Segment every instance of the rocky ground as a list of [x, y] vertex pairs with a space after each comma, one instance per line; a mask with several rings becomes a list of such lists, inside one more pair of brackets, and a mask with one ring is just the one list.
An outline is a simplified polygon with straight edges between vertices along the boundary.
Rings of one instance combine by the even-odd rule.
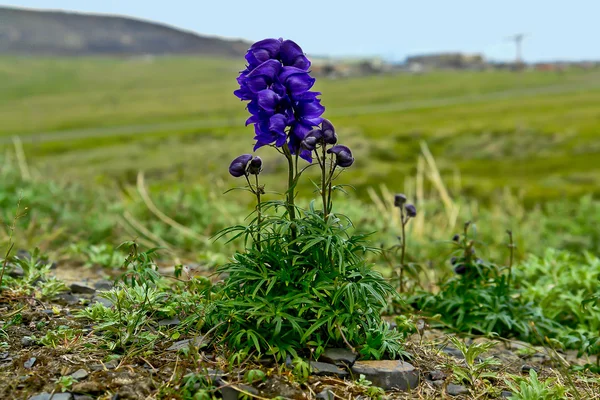
[[[112, 287], [111, 281], [86, 269], [62, 267], [53, 272], [66, 282], [70, 292], [60, 294], [54, 301], [45, 301], [32, 297], [12, 297], [6, 294], [0, 297], [0, 321], [4, 321], [5, 345], [0, 351], [0, 399], [61, 400], [184, 398], [208, 398], [212, 395], [226, 399], [249, 397], [261, 399], [279, 396], [295, 399], [377, 398], [383, 396], [400, 399], [477, 398], [509, 398], [512, 392], [505, 381], [528, 375], [532, 368], [539, 373], [540, 380], [552, 378], [554, 383], [574, 388], [585, 398], [600, 398], [600, 385], [595, 377], [569, 373], [572, 367], [588, 362], [572, 353], [562, 353], [516, 341], [497, 340], [494, 346], [478, 355], [470, 365], [468, 356], [451, 343], [448, 333], [424, 327], [407, 341], [406, 348], [411, 357], [403, 360], [361, 361], [349, 349], [329, 349], [316, 361], [309, 362], [311, 371], [304, 377], [290, 361], [280, 365], [269, 358], [231, 368], [224, 355], [206, 345], [209, 338], [197, 337], [161, 337], [154, 349], [124, 354], [115, 354], [99, 346], [93, 327], [83, 319], [73, 316], [86, 305], [96, 301], [107, 302], [97, 294]], [[185, 397], [187, 384], [194, 390], [204, 388], [207, 397]], [[467, 346], [489, 343], [490, 339], [472, 337], [464, 339]], [[159, 326], [177, 325], [179, 320], [158, 320]], [[19, 313], [20, 322], [6, 327], [6, 322]], [[181, 379], [186, 376], [196, 379]]]

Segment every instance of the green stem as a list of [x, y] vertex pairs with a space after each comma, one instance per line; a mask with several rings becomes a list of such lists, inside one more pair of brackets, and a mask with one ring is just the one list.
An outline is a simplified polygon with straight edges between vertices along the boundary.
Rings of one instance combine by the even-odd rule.
[[322, 159], [321, 168], [322, 172], [321, 193], [323, 205], [323, 216], [324, 220], [327, 218], [328, 214], [327, 210], [328, 208], [327, 196], [326, 181], [326, 167], [325, 163], [326, 159], [326, 147], [324, 143], [322, 146]]
[[327, 211], [327, 215], [331, 214], [332, 208], [332, 199], [331, 201], [332, 193], [332, 188], [333, 176], [335, 172], [336, 166], [337, 166], [333, 160], [331, 160], [331, 167], [327, 185], [328, 191]]
[[255, 175], [255, 184], [256, 182], [255, 192], [257, 200], [257, 247], [258, 251], [261, 251], [261, 239], [260, 230], [262, 221], [261, 202], [261, 190], [259, 187], [258, 175], [259, 174]]
[[404, 291], [403, 280], [404, 263], [406, 250], [406, 225], [409, 219], [405, 219], [404, 212], [404, 208], [400, 207], [401, 214], [402, 234], [401, 239], [402, 237], [401, 257], [399, 282], [401, 294]]
[[291, 152], [286, 142], [283, 147], [284, 154], [288, 161], [288, 179], [287, 202], [287, 207], [290, 219], [290, 221], [294, 221], [296, 218], [294, 200], [294, 182], [295, 174], [294, 161]]

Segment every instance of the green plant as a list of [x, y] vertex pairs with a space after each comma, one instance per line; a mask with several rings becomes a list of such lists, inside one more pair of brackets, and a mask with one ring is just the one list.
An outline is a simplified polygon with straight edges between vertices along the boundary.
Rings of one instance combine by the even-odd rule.
[[507, 384], [512, 392], [511, 400], [552, 400], [564, 398], [566, 391], [565, 387], [553, 378], [549, 378], [541, 382], [538, 378], [537, 372], [532, 368], [529, 372], [529, 379], [518, 377], [515, 378], [516, 382], [505, 379], [506, 384]]
[[455, 347], [460, 351], [464, 358], [464, 362], [460, 364], [451, 363], [450, 366], [457, 380], [470, 386], [473, 387], [497, 377], [497, 373], [489, 368], [500, 364], [499, 360], [492, 357], [481, 359], [481, 355], [487, 352], [497, 344], [491, 341], [487, 342], [473, 343], [467, 346], [462, 340], [455, 336], [451, 336], [450, 340]]
[[68, 326], [62, 325], [55, 329], [49, 329], [46, 334], [38, 339], [34, 338], [36, 342], [42, 345], [47, 346], [54, 348], [57, 348], [58, 346], [62, 346], [66, 347], [73, 346], [79, 342], [82, 337], [82, 333], [80, 329], [72, 328]]
[[[416, 295], [413, 300], [420, 309], [431, 315], [438, 314], [442, 323], [461, 332], [476, 333], [506, 337], [516, 336], [524, 340], [534, 341], [541, 336], [556, 333], [558, 325], [550, 319], [545, 317], [541, 308], [520, 295], [520, 291], [515, 287], [510, 285], [512, 268], [503, 268], [477, 257], [475, 246], [476, 242], [469, 237], [470, 223], [465, 223], [463, 235], [454, 235], [452, 243], [456, 250], [451, 260], [456, 275], [440, 285], [440, 291], [436, 295], [427, 292]], [[513, 246], [512, 235], [509, 246]]]
[[12, 277], [8, 276], [4, 278], [7, 287], [14, 293], [24, 295], [32, 295], [47, 299], [51, 299], [61, 292], [68, 290], [64, 283], [56, 277], [50, 276], [50, 272], [52, 265], [47, 256], [43, 255], [37, 247], [31, 254], [25, 252], [20, 255], [10, 256], [1, 262], [11, 269], [21, 269], [23, 276]]
[[72, 388], [73, 384], [77, 382], [77, 380], [68, 374], [67, 376], [63, 376], [57, 379], [56, 383], [62, 392], [66, 392], [70, 390]]
[[385, 394], [384, 389], [376, 386], [372, 386], [372, 382], [368, 380], [364, 374], [360, 374], [359, 379], [355, 381], [356, 386], [367, 396], [372, 399], [378, 399], [382, 398]]
[[[264, 52], [274, 57], [260, 66], [250, 63], [238, 80], [241, 88], [234, 93], [243, 100], [259, 101], [257, 107], [247, 107], [253, 115], [247, 122], [255, 124], [257, 142], [255, 149], [269, 144], [279, 152], [287, 168], [287, 187], [282, 200], [264, 201], [265, 187], [258, 181], [264, 163], [260, 157], [247, 154], [236, 157], [229, 166], [229, 173], [236, 178], [244, 178], [247, 184], [243, 189], [251, 193], [256, 200], [255, 212], [248, 225], [239, 225], [224, 229], [217, 237], [228, 236], [230, 241], [243, 238], [244, 250], [234, 254], [232, 261], [218, 268], [218, 272], [227, 275], [223, 283], [215, 287], [216, 298], [210, 318], [213, 324], [224, 322], [218, 333], [232, 350], [256, 355], [269, 354], [279, 360], [322, 351], [325, 346], [345, 346], [367, 357], [397, 357], [402, 354], [401, 335], [391, 332], [381, 319], [381, 311], [394, 293], [392, 286], [366, 260], [365, 255], [377, 251], [366, 242], [366, 235], [353, 234], [352, 221], [334, 209], [333, 193], [344, 192], [344, 185], [335, 185], [336, 178], [355, 162], [349, 147], [337, 144], [338, 138], [332, 123], [320, 117], [324, 110], [316, 93], [308, 91], [313, 82], [306, 70], [298, 70], [294, 76], [299, 86], [288, 87], [287, 72], [282, 72], [282, 86], [266, 84], [260, 94], [254, 94], [250, 78], [245, 79], [250, 70], [260, 71], [269, 64], [275, 67], [269, 73], [278, 74], [282, 61], [278, 59], [297, 47], [293, 42], [268, 39], [254, 45], [260, 47], [268, 43], [276, 47], [281, 45], [281, 53]], [[300, 180], [311, 166], [319, 167], [320, 175], [314, 186], [319, 198], [306, 209], [295, 204]], [[295, 62], [304, 62], [304, 55], [294, 55]], [[307, 161], [308, 165], [300, 166], [300, 159]]]

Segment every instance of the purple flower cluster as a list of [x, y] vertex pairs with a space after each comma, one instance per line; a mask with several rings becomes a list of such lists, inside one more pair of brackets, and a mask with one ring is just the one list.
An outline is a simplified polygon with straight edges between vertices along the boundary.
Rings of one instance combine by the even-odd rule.
[[254, 150], [266, 145], [273, 145], [280, 147], [287, 143], [292, 154], [298, 154], [304, 159], [311, 162], [311, 151], [301, 147], [301, 142], [312, 128], [323, 122], [321, 116], [325, 109], [317, 97], [321, 93], [310, 91], [315, 81], [309, 74], [310, 63], [299, 46], [293, 41], [280, 39], [264, 39], [252, 45], [245, 56], [248, 63], [247, 67], [237, 78], [240, 88], [233, 93], [242, 100], [249, 101], [247, 108], [251, 115], [245, 125], [254, 124], [256, 142]]

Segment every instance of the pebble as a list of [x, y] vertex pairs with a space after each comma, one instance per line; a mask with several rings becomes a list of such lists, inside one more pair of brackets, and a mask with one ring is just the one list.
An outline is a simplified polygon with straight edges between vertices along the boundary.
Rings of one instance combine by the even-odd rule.
[[335, 395], [334, 394], [331, 390], [327, 389], [325, 389], [316, 395], [316, 399], [321, 400], [333, 400], [335, 399]]
[[158, 321], [158, 325], [161, 326], [165, 326], [169, 327], [179, 325], [180, 321], [179, 319], [175, 318], [173, 319], [165, 319]]
[[334, 364], [327, 363], [315, 361], [311, 361], [310, 364], [313, 374], [317, 376], [330, 375], [335, 375], [341, 377], [349, 376], [348, 372], [340, 368]]
[[536, 373], [539, 373], [539, 368], [533, 366], [527, 365], [523, 365], [521, 369], [522, 372], [525, 373], [529, 373], [532, 368]]
[[104, 280], [100, 280], [94, 283], [94, 288], [97, 290], [101, 290], [106, 291], [112, 289], [113, 287], [114, 286], [112, 281], [106, 280], [102, 279]]
[[70, 285], [70, 289], [71, 293], [76, 294], [93, 294], [97, 291], [92, 287], [88, 286], [82, 283], [73, 283]]
[[[220, 389], [223, 400], [236, 400], [240, 397], [240, 393], [245, 399], [247, 397], [242, 393], [230, 386], [225, 386]], [[242, 390], [253, 395], [258, 395], [258, 390], [250, 386], [242, 384], [239, 384], [238, 387]]]
[[427, 378], [428, 379], [432, 381], [442, 381], [446, 379], [446, 374], [442, 371], [438, 370], [434, 370], [429, 372], [428, 371]]
[[73, 400], [73, 396], [72, 394], [67, 392], [63, 393], [56, 393], [52, 394], [44, 392], [33, 396], [28, 399], [31, 400], [51, 400], [49, 399], [56, 400]]
[[176, 351], [180, 350], [184, 348], [188, 348], [190, 344], [190, 341], [194, 346], [198, 347], [201, 346], [204, 342], [204, 338], [201, 336], [199, 336], [193, 339], [187, 339], [179, 341], [174, 343], [168, 348], [167, 347], [167, 351]]
[[70, 375], [73, 378], [77, 380], [85, 379], [89, 374], [86, 370], [82, 368], [76, 371]]
[[36, 343], [35, 342], [30, 336], [23, 336], [21, 340], [21, 343], [23, 347], [27, 347], [32, 346]]
[[419, 383], [419, 375], [417, 370], [409, 363], [399, 360], [380, 360], [378, 361], [358, 361], [353, 364], [352, 371], [355, 376], [362, 374], [376, 386], [383, 388], [384, 390], [397, 389], [405, 391], [417, 387]]
[[109, 300], [98, 296], [94, 296], [92, 300], [93, 303], [98, 302], [102, 304], [104, 306], [108, 308], [112, 307], [113, 305], [113, 303]]
[[453, 384], [449, 384], [446, 389], [448, 394], [452, 396], [456, 396], [467, 393], [469, 391], [468, 390], [465, 386]]
[[31, 369], [35, 364], [37, 359], [34, 357], [32, 357], [25, 362], [24, 363], [24, 368], [29, 369]]
[[509, 391], [502, 391], [501, 393], [501, 397], [504, 398], [511, 398], [513, 395], [513, 393]]

